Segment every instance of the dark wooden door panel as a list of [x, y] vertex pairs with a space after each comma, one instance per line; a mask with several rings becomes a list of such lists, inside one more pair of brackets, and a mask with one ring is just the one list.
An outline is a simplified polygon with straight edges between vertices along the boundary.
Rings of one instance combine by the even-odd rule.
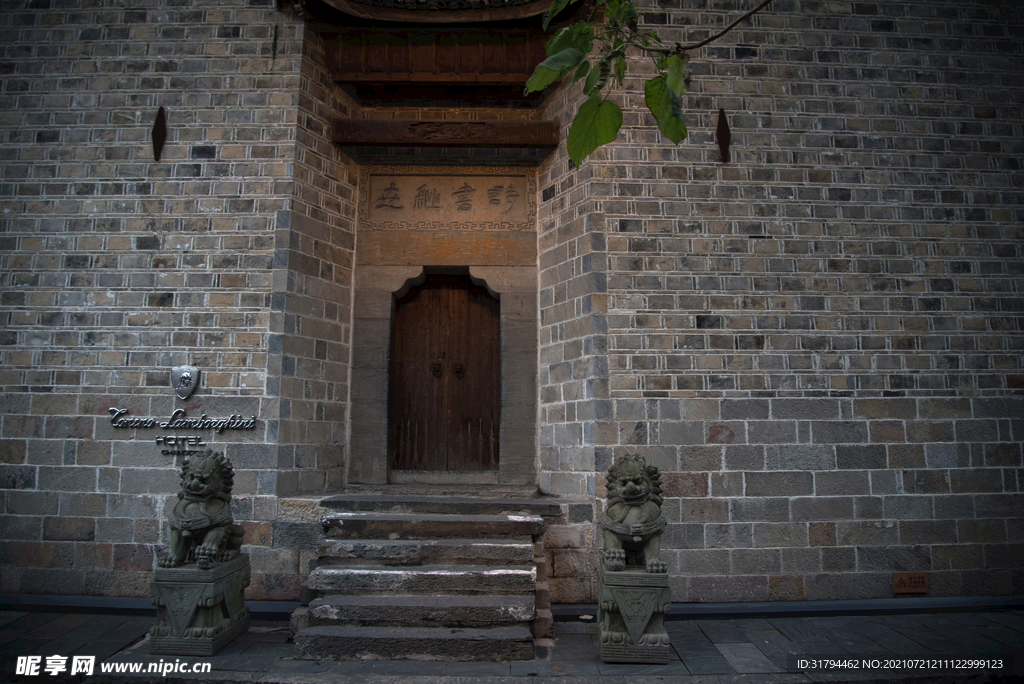
[[451, 470], [497, 470], [498, 401], [494, 391], [500, 384], [500, 374], [498, 328], [498, 303], [482, 288], [472, 288], [452, 298], [453, 315], [449, 348], [453, 365], [448, 376], [450, 402], [448, 463]]
[[465, 471], [498, 469], [498, 426], [500, 397], [499, 304], [484, 288], [473, 285], [466, 276], [433, 276], [397, 302], [392, 337], [391, 373], [392, 389], [390, 409], [392, 468], [401, 470]]

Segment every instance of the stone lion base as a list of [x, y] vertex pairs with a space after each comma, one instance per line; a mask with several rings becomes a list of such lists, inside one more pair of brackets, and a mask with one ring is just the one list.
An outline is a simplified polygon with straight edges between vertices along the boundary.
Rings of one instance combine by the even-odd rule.
[[249, 585], [251, 573], [248, 554], [239, 554], [236, 558], [214, 565], [211, 569], [201, 570], [193, 562], [176, 568], [156, 568], [150, 590], [151, 601], [157, 606], [157, 624], [150, 629], [149, 652], [155, 655], [211, 656], [248, 629], [250, 618], [249, 610], [244, 604], [244, 589]]
[[607, 571], [603, 558], [597, 574], [598, 586], [598, 613], [600, 652], [603, 661], [611, 663], [632, 663], [667, 664], [670, 659], [670, 640], [664, 625], [664, 616], [671, 608], [671, 597], [667, 573], [647, 573], [644, 568], [629, 566], [623, 571]]

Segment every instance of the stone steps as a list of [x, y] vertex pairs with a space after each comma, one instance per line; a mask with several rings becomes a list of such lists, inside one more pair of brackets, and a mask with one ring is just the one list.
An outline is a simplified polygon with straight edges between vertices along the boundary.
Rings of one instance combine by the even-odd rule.
[[376, 539], [358, 539], [352, 540], [333, 541], [322, 546], [320, 565], [343, 565], [347, 566], [374, 565], [406, 566], [415, 565], [514, 565], [529, 564], [534, 558], [534, 547], [531, 542], [499, 539], [450, 539], [420, 540], [398, 539], [394, 540]]
[[533, 659], [533, 637], [529, 627], [519, 626], [478, 629], [473, 628], [368, 626], [319, 626], [306, 628], [295, 635], [295, 658], [351, 660], [368, 659], [398, 659], [462, 661], [504, 661]]
[[418, 513], [384, 513], [372, 511], [342, 511], [324, 516], [322, 522], [324, 536], [329, 539], [433, 539], [454, 538], [505, 539], [532, 541], [533, 536], [543, 534], [544, 522], [540, 517], [525, 515], [477, 515]]
[[[412, 491], [397, 495], [379, 490], [335, 495], [321, 502], [329, 511], [323, 518], [318, 561], [303, 586], [304, 605], [293, 616], [295, 652], [297, 658], [359, 659], [512, 660], [533, 658], [533, 622], [538, 613], [538, 581], [546, 578], [541, 541], [544, 529], [544, 516], [562, 516], [562, 505], [526, 498], [428, 496]], [[549, 616], [545, 590], [540, 625], [546, 630]]]
[[467, 595], [459, 596], [389, 595], [349, 596], [332, 595], [315, 599], [309, 603], [308, 614], [310, 626], [340, 625], [368, 625], [381, 624], [417, 627], [433, 627], [455, 623], [468, 627], [478, 628], [515, 625], [528, 622], [534, 616], [535, 598], [531, 595]]
[[313, 569], [305, 585], [318, 596], [333, 594], [346, 594], [357, 595], [395, 593], [428, 595], [533, 594], [536, 586], [536, 572], [533, 567], [479, 566], [364, 566], [350, 567], [329, 566]]

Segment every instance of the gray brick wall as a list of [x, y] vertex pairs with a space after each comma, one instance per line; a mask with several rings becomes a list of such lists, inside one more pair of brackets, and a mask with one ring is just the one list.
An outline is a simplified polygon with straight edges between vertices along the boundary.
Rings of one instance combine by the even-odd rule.
[[329, 491], [342, 485], [346, 469], [354, 257], [355, 249], [355, 204], [358, 167], [330, 142], [332, 120], [349, 116], [355, 105], [330, 78], [325, 67], [323, 40], [315, 31], [306, 29], [297, 91], [291, 94], [295, 144], [291, 202], [288, 210], [279, 213], [275, 238], [275, 266], [280, 269], [275, 281], [270, 320], [271, 342], [270, 375], [279, 375], [268, 384], [268, 395], [279, 394], [277, 493], [282, 495]]
[[[212, 447], [224, 450], [235, 464], [235, 516], [262, 561], [249, 592], [254, 598], [294, 598], [298, 589], [298, 557], [274, 539], [274, 526], [289, 518], [277, 495], [291, 486], [277, 450], [282, 424], [307, 409], [290, 401], [330, 392], [327, 420], [343, 421], [346, 387], [282, 387], [281, 354], [292, 354], [293, 375], [308, 372], [282, 317], [295, 303], [278, 245], [308, 246], [288, 233], [306, 217], [341, 231], [335, 248], [344, 249], [343, 192], [320, 178], [345, 179], [332, 168], [340, 156], [315, 139], [329, 115], [314, 95], [310, 41], [300, 22], [276, 11], [273, 0], [235, 0], [221, 3], [133, 2], [64, 3], [36, 0], [6, 3], [0, 23], [2, 145], [0, 149], [0, 311], [3, 345], [0, 349], [0, 500], [2, 507], [0, 592], [146, 595], [156, 547], [166, 542], [164, 507], [177, 488], [178, 457], [162, 454], [151, 429], [113, 429], [108, 408], [128, 408], [132, 415], [165, 418], [177, 407], [212, 416], [257, 415], [257, 430], [205, 436]], [[185, 362], [202, 369], [200, 388], [184, 403], [172, 397], [168, 370]], [[154, 160], [150, 133], [160, 106], [167, 110], [167, 141], [159, 161]], [[335, 298], [326, 286], [299, 280], [299, 294]], [[295, 184], [294, 174], [307, 186], [336, 196], [332, 204]], [[345, 287], [345, 259], [338, 258], [338, 273], [326, 279]], [[332, 315], [343, 329], [349, 313], [343, 308]], [[324, 473], [331, 463], [300, 463]], [[303, 340], [316, 337], [315, 325], [306, 324]], [[347, 343], [342, 329], [334, 344]]]
[[[614, 97], [626, 110], [621, 141], [598, 151], [578, 170], [555, 177], [565, 161], [551, 163], [549, 212], [560, 217], [555, 234], [568, 236], [584, 211], [604, 218], [589, 244], [605, 246], [591, 260], [607, 264], [606, 395], [593, 395], [592, 426], [570, 421], [563, 390], [571, 379], [559, 333], [582, 312], [566, 285], [576, 274], [566, 239], [551, 244], [545, 287], [552, 339], [542, 340], [542, 405], [553, 440], [548, 464], [553, 491], [585, 496], [573, 453], [594, 449], [598, 497], [611, 456], [637, 450], [664, 470], [668, 491], [666, 549], [678, 602], [890, 597], [892, 571], [929, 570], [933, 595], [1024, 592], [1021, 475], [1022, 422], [1022, 236], [1022, 16], [1018, 9], [984, 3], [780, 2], [693, 57], [694, 85], [683, 104], [691, 134], [679, 147], [664, 143], [643, 107], [642, 77], [630, 78]], [[669, 42], [703, 39], [746, 7], [730, 1], [703, 5], [660, 3], [642, 12], [642, 20]], [[553, 600], [592, 600], [591, 566], [558, 562], [576, 553], [577, 539], [565, 547], [549, 545]], [[714, 134], [719, 108], [725, 108], [732, 131], [731, 163], [722, 165]], [[600, 546], [591, 521], [575, 525], [586, 546]]]
[[[539, 489], [570, 501], [567, 523], [549, 528], [544, 543], [553, 601], [592, 602], [603, 473], [617, 455], [637, 450], [663, 469], [667, 497], [665, 551], [677, 602], [888, 597], [893, 570], [928, 570], [934, 595], [1024, 593], [1022, 299], [1021, 10], [982, 2], [774, 2], [769, 10], [694, 56], [695, 85], [684, 103], [691, 136], [679, 147], [664, 144], [643, 108], [642, 78], [631, 77], [615, 97], [626, 109], [623, 137], [575, 169], [561, 148], [538, 170], [539, 332]], [[169, 393], [167, 369], [184, 362], [204, 369], [189, 411], [259, 416], [258, 430], [213, 437], [236, 465], [236, 511], [257, 564], [250, 597], [294, 599], [312, 554], [316, 493], [341, 485], [349, 461], [351, 336], [358, 167], [329, 143], [330, 121], [339, 116], [473, 118], [479, 111], [360, 110], [326, 75], [320, 38], [269, 0], [97, 2], [73, 9], [53, 0], [5, 3], [0, 38], [0, 592], [146, 595], [155, 547], [167, 536], [162, 514], [176, 486], [176, 459], [161, 453], [148, 429], [114, 429], [107, 409], [117, 405], [137, 416], [165, 416], [182, 404]], [[641, 19], [669, 41], [701, 39], [744, 9], [737, 0], [692, 3], [649, 4]], [[580, 88], [566, 83], [536, 112], [507, 112], [506, 118], [558, 118], [566, 134]], [[168, 112], [169, 139], [159, 162], [152, 161], [149, 132], [160, 105]], [[732, 163], [722, 164], [712, 135], [721, 107], [732, 125]]]

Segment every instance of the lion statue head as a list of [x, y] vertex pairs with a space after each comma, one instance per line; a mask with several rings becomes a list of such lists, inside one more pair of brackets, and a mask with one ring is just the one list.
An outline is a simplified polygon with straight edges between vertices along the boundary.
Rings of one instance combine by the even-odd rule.
[[608, 503], [609, 508], [616, 503], [623, 503], [626, 507], [645, 506], [649, 501], [660, 507], [662, 503], [660, 470], [652, 465], [648, 465], [640, 454], [628, 454], [615, 461], [609, 469], [607, 477]]
[[207, 499], [217, 498], [229, 502], [233, 484], [233, 469], [229, 461], [220, 453], [211, 450], [207, 450], [183, 459], [181, 470], [181, 489], [178, 494], [178, 498]]
[[622, 571], [629, 565], [645, 566], [647, 572], [658, 573], [666, 572], [667, 564], [660, 559], [660, 540], [667, 523], [661, 509], [663, 501], [660, 471], [656, 466], [648, 464], [640, 454], [626, 454], [615, 461], [609, 469], [607, 477], [607, 503], [599, 518], [604, 543], [605, 567], [609, 572]]
[[158, 561], [159, 567], [177, 567], [194, 560], [200, 569], [209, 569], [214, 563], [226, 561], [237, 556], [245, 534], [242, 527], [234, 524], [230, 503], [234, 472], [230, 462], [223, 454], [208, 449], [184, 459], [181, 468], [181, 485], [177, 495], [178, 500], [167, 516], [170, 536], [169, 554]]

